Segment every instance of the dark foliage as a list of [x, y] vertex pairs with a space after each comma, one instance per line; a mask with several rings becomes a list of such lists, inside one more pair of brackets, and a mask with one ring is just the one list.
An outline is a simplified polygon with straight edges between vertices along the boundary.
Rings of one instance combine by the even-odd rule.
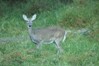
[[72, 1], [74, 0], [60, 0], [60, 2], [65, 4], [70, 3], [74, 2]]
[[4, 2], [10, 6], [12, 6], [18, 4], [27, 2], [27, 0], [0, 0], [2, 2]]

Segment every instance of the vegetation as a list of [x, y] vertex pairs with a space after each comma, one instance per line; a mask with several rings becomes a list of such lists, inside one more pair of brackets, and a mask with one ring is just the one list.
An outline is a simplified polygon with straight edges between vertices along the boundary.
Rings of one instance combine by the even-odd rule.
[[[0, 0], [0, 66], [98, 66], [99, 64], [99, 1], [97, 0], [8, 0]], [[56, 53], [56, 49], [54, 46], [54, 44], [47, 45], [43, 45], [41, 50], [36, 50], [35, 45], [30, 39], [28, 35], [27, 27], [25, 22], [22, 17], [23, 14], [25, 14], [29, 16], [30, 17], [35, 13], [37, 14], [37, 18], [34, 23], [33, 26], [33, 28], [45, 28], [49, 26], [59, 26], [67, 30], [68, 29], [75, 31], [83, 28], [87, 29], [91, 32], [84, 34], [80, 34], [68, 33], [67, 38], [64, 43], [61, 44], [61, 45], [64, 50], [64, 52], [60, 54], [57, 55]]]

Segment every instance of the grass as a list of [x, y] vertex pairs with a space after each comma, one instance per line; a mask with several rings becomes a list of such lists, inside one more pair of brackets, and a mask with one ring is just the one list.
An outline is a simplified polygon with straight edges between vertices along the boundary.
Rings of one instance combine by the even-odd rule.
[[[43, 28], [54, 25], [56, 26], [60, 26], [65, 29], [78, 30], [76, 29], [87, 28], [92, 32], [84, 35], [80, 34], [76, 34], [70, 33], [67, 35], [67, 38], [64, 43], [61, 44], [61, 45], [64, 50], [64, 52], [58, 55], [57, 55], [56, 51], [57, 51], [54, 45], [54, 44], [47, 45], [43, 45], [41, 49], [40, 50], [36, 50], [34, 43], [29, 38], [27, 29], [26, 24], [23, 19], [22, 16], [23, 13], [25, 13], [24, 10], [27, 10], [28, 6], [29, 8], [29, 3], [26, 4], [28, 5], [24, 8], [23, 9], [24, 4], [21, 4], [21, 6], [19, 9], [13, 8], [13, 10], [11, 13], [9, 8], [1, 9], [1, 10], [5, 12], [1, 14], [3, 15], [0, 19], [0, 66], [98, 66], [99, 64], [99, 34], [99, 25], [99, 18], [98, 20], [99, 15], [98, 10], [99, 12], [99, 5], [97, 1], [97, 0], [94, 1], [90, 0], [87, 1], [83, 0], [84, 1], [83, 3], [79, 3], [80, 0], [74, 0], [74, 3], [66, 5], [61, 4], [59, 8], [55, 6], [55, 9], [43, 11], [44, 12], [37, 13], [37, 18], [33, 24], [33, 28]], [[5, 7], [4, 5], [3, 7]], [[6, 11], [7, 10], [9, 11]]]
[[[98, 51], [99, 45], [98, 47], [98, 42], [90, 41], [87, 37], [83, 36], [79, 36], [79, 35], [77, 36], [73, 35], [69, 37], [68, 37], [66, 41], [63, 43], [62, 44], [63, 50], [64, 48], [64, 53], [59, 55], [56, 54], [56, 47], [55, 49], [54, 44], [48, 45], [43, 45], [41, 50], [35, 50], [35, 45], [33, 45], [33, 44], [29, 39], [29, 37], [24, 36], [23, 39], [17, 40], [19, 41], [11, 42], [13, 41], [6, 43], [2, 43], [0, 47], [1, 53], [0, 51], [0, 55], [1, 59], [0, 57], [1, 66], [14, 66], [12, 65], [17, 66], [17, 65], [20, 66], [40, 66], [38, 65], [43, 66], [51, 66], [49, 65], [58, 66], [82, 66], [87, 65], [85, 66], [91, 65], [98, 66], [99, 57], [98, 54], [99, 49]], [[30, 51], [32, 50], [33, 52]]]

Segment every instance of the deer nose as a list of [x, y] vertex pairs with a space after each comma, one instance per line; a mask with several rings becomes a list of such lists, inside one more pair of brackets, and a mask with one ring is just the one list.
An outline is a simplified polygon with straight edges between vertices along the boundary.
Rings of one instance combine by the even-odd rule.
[[31, 25], [28, 26], [31, 27]]

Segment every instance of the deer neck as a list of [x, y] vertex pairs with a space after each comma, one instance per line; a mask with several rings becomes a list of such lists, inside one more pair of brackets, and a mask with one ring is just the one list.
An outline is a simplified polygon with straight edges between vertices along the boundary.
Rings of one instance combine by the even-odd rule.
[[33, 29], [31, 28], [28, 29], [29, 33], [30, 39], [36, 44], [38, 41], [36, 37], [35, 36], [35, 30], [31, 30]]
[[31, 37], [33, 33], [32, 27], [30, 27], [28, 28], [29, 34]]

